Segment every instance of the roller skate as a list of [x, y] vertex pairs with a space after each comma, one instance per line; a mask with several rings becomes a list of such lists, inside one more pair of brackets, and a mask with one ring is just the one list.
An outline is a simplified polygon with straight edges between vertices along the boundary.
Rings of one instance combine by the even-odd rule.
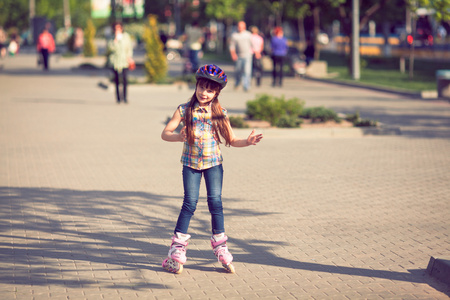
[[168, 257], [162, 262], [162, 267], [168, 271], [173, 273], [180, 274], [183, 270], [183, 266], [186, 262], [186, 247], [188, 244], [187, 240], [191, 237], [189, 234], [184, 234], [177, 232], [172, 238], [172, 243], [168, 253]]
[[217, 234], [212, 236], [211, 239], [211, 244], [215, 255], [218, 259], [219, 263], [220, 262], [227, 272], [234, 273], [235, 273], [235, 269], [232, 263], [233, 259], [233, 258], [232, 254], [228, 251], [228, 246], [227, 248], [226, 242], [228, 238], [224, 233], [220, 233], [222, 234]]

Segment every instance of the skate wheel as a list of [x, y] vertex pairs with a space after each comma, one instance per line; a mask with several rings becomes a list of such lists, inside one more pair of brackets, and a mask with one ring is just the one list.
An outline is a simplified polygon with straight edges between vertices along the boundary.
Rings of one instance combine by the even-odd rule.
[[167, 258], [163, 261], [162, 266], [167, 271], [178, 274], [182, 273], [183, 269], [183, 265], [176, 261], [170, 258]]
[[235, 269], [233, 264], [231, 263], [227, 264], [229, 265], [225, 264], [222, 264], [222, 265], [226, 270], [227, 272], [231, 273], [235, 273]]

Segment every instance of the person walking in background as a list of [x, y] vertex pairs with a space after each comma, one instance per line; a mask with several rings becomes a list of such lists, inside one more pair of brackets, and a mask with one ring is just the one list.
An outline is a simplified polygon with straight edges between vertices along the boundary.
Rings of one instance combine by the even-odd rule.
[[263, 73], [262, 59], [262, 55], [264, 48], [264, 41], [263, 37], [259, 34], [259, 30], [256, 26], [252, 26], [251, 25], [250, 30], [252, 33], [251, 39], [252, 43], [253, 53], [253, 61], [252, 63], [253, 67], [253, 71], [252, 73], [256, 80], [256, 86], [260, 86]]
[[74, 35], [73, 40], [73, 47], [75, 54], [80, 54], [83, 52], [84, 40], [84, 32], [82, 28], [78, 27], [77, 27], [74, 32], [73, 35]]
[[199, 59], [200, 53], [202, 49], [202, 45], [204, 42], [204, 34], [202, 30], [198, 25], [198, 21], [194, 21], [191, 27], [187, 29], [184, 39], [186, 40], [186, 45], [189, 57], [190, 65], [192, 73], [196, 72], [199, 66]]
[[304, 51], [305, 59], [307, 66], [314, 60], [315, 50], [314, 43], [312, 39], [308, 39], [307, 41], [307, 45]]
[[284, 36], [283, 29], [280, 27], [275, 27], [274, 34], [271, 39], [271, 45], [273, 64], [273, 69], [272, 78], [273, 76], [272, 87], [277, 85], [281, 87], [283, 78], [283, 67], [285, 56], [287, 55], [288, 49], [287, 40]]
[[10, 56], [14, 56], [18, 53], [20, 48], [20, 44], [18, 36], [16, 33], [12, 33], [11, 36], [8, 48], [8, 52]]
[[0, 57], [3, 58], [6, 56], [6, 45], [7, 37], [5, 32], [3, 28], [3, 27], [0, 26]]
[[253, 51], [251, 38], [252, 34], [246, 29], [246, 24], [243, 20], [237, 23], [237, 32], [233, 33], [230, 40], [230, 44], [229, 48], [231, 57], [235, 63], [235, 73], [236, 79], [235, 88], [236, 90], [241, 83], [241, 79], [244, 91], [248, 91], [250, 87], [251, 79], [252, 65], [252, 61]]
[[[124, 32], [122, 24], [119, 22], [113, 23], [114, 38], [108, 42], [107, 47], [108, 60], [111, 65], [114, 74], [114, 78], [116, 93], [116, 100], [118, 104], [122, 101], [128, 104], [127, 95], [127, 73], [130, 68], [134, 68], [135, 64], [133, 58], [133, 47], [131, 39], [128, 33]], [[122, 90], [120, 87], [120, 83], [122, 83]]]
[[[222, 107], [218, 98], [221, 91], [227, 84], [227, 76], [221, 68], [215, 65], [206, 65], [199, 68], [196, 73], [196, 89], [189, 102], [179, 105], [161, 135], [163, 140], [171, 142], [180, 142], [184, 143], [181, 161], [183, 165], [182, 173], [184, 189], [184, 198], [182, 207], [175, 227], [171, 245], [167, 257], [162, 264], [163, 268], [174, 273], [181, 273], [186, 262], [186, 248], [189, 239], [188, 228], [198, 202], [201, 177], [205, 177], [208, 207], [211, 215], [211, 227], [212, 235], [210, 241], [215, 255], [227, 271], [234, 273], [234, 268], [232, 264], [233, 257], [228, 250], [226, 242], [228, 238], [225, 234], [223, 209], [221, 196], [223, 179], [222, 155], [219, 145], [223, 137], [226, 146], [245, 147], [258, 144], [263, 137], [261, 133], [256, 135], [254, 129], [248, 137], [243, 139], [237, 138], [234, 134], [227, 115], [227, 110]], [[174, 132], [182, 121], [184, 125], [180, 133]]]
[[51, 23], [47, 23], [44, 29], [40, 35], [39, 35], [37, 43], [37, 51], [40, 52], [41, 57], [43, 66], [43, 70], [47, 71], [49, 68], [49, 62], [50, 54], [54, 52], [55, 50], [55, 43], [54, 39], [52, 35], [49, 31], [51, 27]]

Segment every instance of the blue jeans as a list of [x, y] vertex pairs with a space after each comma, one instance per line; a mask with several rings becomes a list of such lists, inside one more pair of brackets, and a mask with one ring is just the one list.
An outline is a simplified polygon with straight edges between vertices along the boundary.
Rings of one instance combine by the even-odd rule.
[[189, 50], [189, 59], [191, 63], [192, 67], [192, 72], [194, 73], [198, 70], [200, 61], [199, 58], [199, 54], [200, 50]]
[[183, 203], [174, 232], [180, 232], [186, 234], [188, 230], [189, 224], [191, 219], [194, 214], [198, 202], [201, 178], [204, 176], [207, 190], [207, 200], [209, 211], [211, 215], [212, 234], [224, 233], [224, 222], [223, 209], [221, 197], [223, 177], [223, 168], [221, 164], [204, 170], [196, 170], [183, 165], [183, 171], [184, 199]]
[[249, 90], [251, 81], [252, 63], [252, 55], [251, 55], [247, 57], [239, 57], [236, 62], [235, 67], [235, 72], [236, 80], [235, 87], [239, 86], [240, 85], [242, 79], [242, 84], [245, 91]]

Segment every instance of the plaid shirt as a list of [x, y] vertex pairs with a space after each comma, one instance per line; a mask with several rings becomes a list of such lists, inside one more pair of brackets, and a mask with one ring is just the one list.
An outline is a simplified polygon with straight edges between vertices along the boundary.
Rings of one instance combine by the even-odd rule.
[[[201, 170], [207, 169], [221, 164], [223, 160], [219, 145], [219, 141], [216, 140], [212, 123], [212, 113], [211, 104], [205, 107], [200, 107], [197, 103], [193, 110], [193, 114], [192, 118], [193, 122], [193, 127], [195, 139], [194, 140], [194, 145], [191, 145], [187, 142], [184, 143], [183, 151], [181, 159], [181, 163], [186, 166], [194, 169]], [[184, 103], [178, 107], [182, 119], [185, 119], [185, 113], [188, 103]], [[227, 112], [224, 108], [223, 111], [226, 117]]]

